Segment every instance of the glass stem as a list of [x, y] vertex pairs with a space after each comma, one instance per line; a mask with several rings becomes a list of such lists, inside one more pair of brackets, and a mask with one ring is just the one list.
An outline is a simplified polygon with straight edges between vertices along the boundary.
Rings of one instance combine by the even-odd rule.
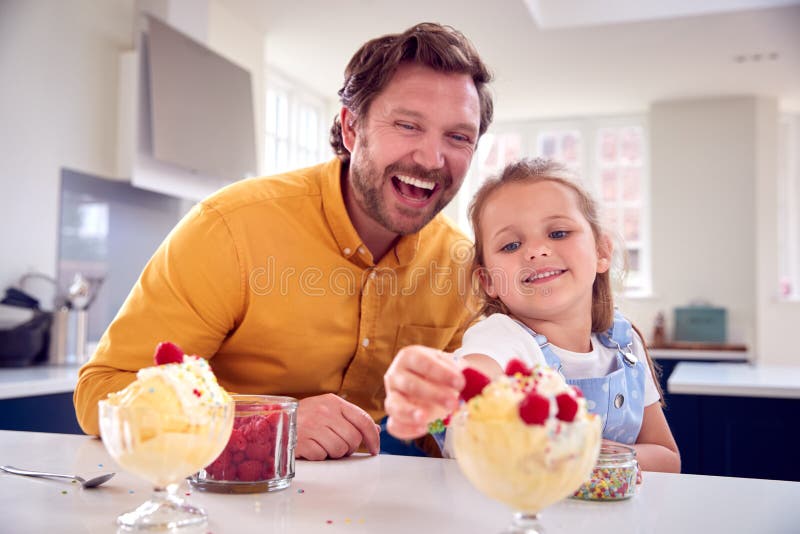
[[172, 503], [179, 504], [183, 501], [177, 496], [177, 489], [180, 484], [172, 483], [164, 487], [162, 486], [155, 486], [152, 495], [151, 500], [155, 502], [162, 503], [170, 502]]
[[539, 521], [540, 517], [537, 513], [523, 512], [514, 512], [510, 532], [516, 534], [544, 534], [544, 529]]

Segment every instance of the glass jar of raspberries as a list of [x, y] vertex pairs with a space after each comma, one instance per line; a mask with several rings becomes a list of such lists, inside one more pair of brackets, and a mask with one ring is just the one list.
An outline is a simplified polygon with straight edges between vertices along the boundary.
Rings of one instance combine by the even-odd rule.
[[191, 485], [199, 490], [228, 493], [250, 493], [280, 490], [289, 486], [295, 472], [296, 421], [297, 400], [291, 397], [259, 395], [232, 395], [235, 402], [235, 415], [232, 433], [226, 447], [217, 459], [190, 478]]

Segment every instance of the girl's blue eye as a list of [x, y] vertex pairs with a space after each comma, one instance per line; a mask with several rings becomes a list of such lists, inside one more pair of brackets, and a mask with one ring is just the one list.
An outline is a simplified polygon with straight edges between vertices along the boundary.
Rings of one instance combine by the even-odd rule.
[[501, 248], [501, 251], [506, 252], [511, 252], [516, 250], [519, 248], [520, 244], [519, 242], [513, 242], [505, 245]]
[[566, 238], [569, 234], [569, 232], [565, 230], [558, 230], [549, 233], [549, 237], [553, 239], [561, 239]]
[[410, 124], [406, 123], [397, 123], [397, 125], [401, 128], [406, 130], [410, 130], [414, 129], [414, 126]]

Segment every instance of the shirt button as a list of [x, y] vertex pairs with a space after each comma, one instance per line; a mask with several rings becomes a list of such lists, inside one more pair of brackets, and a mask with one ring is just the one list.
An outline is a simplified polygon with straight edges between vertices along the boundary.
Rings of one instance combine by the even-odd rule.
[[364, 254], [366, 253], [366, 249], [362, 246], [361, 245], [358, 249], [358, 252], [363, 255]]
[[349, 248], [344, 248], [343, 250], [343, 254], [345, 255], [349, 255], [351, 253], [351, 249]]
[[364, 347], [368, 347], [370, 343], [370, 342], [369, 338], [365, 338], [362, 340], [362, 344]]
[[342, 393], [338, 396], [341, 396], [339, 397], [346, 400], [348, 396], [346, 393]]
[[377, 275], [375, 271], [371, 271], [369, 275], [369, 278], [373, 280], [375, 279]]
[[614, 405], [617, 409], [621, 408], [624, 403], [624, 396], [621, 394], [617, 394], [615, 398], [614, 399]]

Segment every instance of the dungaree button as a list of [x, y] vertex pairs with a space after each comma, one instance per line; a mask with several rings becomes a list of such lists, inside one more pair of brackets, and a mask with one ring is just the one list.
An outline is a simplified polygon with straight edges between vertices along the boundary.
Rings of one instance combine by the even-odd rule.
[[621, 408], [624, 403], [624, 396], [620, 393], [615, 396], [614, 402], [614, 406], [619, 409], [620, 408]]

